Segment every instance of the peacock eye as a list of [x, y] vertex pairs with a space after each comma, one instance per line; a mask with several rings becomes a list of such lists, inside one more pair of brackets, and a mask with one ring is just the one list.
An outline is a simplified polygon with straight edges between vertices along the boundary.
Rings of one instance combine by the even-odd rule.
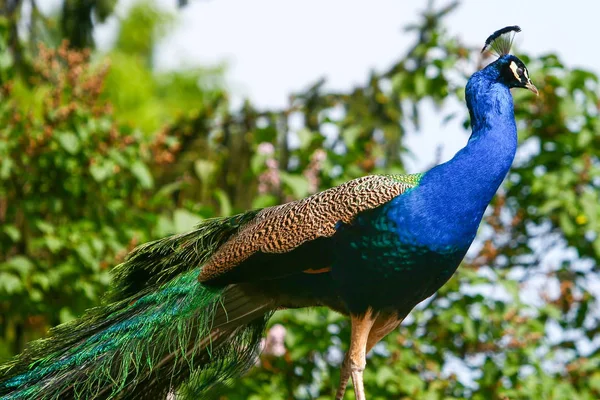
[[520, 77], [524, 75], [524, 71], [523, 68], [518, 68], [517, 71], [518, 76]]

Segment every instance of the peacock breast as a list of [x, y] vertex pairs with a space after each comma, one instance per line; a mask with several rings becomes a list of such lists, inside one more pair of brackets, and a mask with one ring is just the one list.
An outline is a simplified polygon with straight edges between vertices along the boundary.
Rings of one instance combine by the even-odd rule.
[[386, 205], [359, 215], [351, 225], [341, 226], [336, 236], [336, 255], [332, 273], [350, 309], [359, 312], [369, 307], [380, 309], [409, 310], [434, 292], [450, 278], [458, 266], [468, 248], [468, 244], [464, 245], [450, 241], [432, 240], [422, 227], [407, 226], [408, 222], [399, 218], [395, 211], [406, 205], [396, 199]]

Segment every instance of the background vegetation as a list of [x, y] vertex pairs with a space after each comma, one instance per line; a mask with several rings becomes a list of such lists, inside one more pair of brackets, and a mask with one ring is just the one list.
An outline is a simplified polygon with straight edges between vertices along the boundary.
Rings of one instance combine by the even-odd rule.
[[[361, 85], [342, 93], [328, 92], [320, 81], [301, 93], [292, 94], [289, 109], [257, 110], [249, 102], [232, 111], [219, 69], [203, 67], [158, 73], [151, 62], [155, 44], [178, 21], [149, 2], [139, 3], [121, 20], [115, 46], [104, 55], [94, 50], [93, 27], [114, 12], [115, 0], [90, 1], [66, 0], [58, 15], [42, 15], [33, 0], [6, 0], [0, 18], [0, 360], [19, 352], [27, 341], [44, 335], [49, 327], [71, 319], [98, 302], [109, 281], [109, 272], [137, 243], [188, 229], [202, 219], [275, 204], [301, 197], [364, 174], [402, 172], [403, 139], [406, 128], [419, 124], [418, 104], [463, 100], [465, 79], [482, 63], [476, 51], [481, 41], [464, 43], [445, 29], [444, 19], [456, 6], [426, 10], [404, 34], [414, 37], [414, 46], [383, 73], [372, 72]], [[598, 77], [592, 72], [568, 67], [554, 53], [534, 58], [520, 53], [541, 93], [535, 101], [522, 91], [514, 92], [522, 152], [485, 218], [478, 243], [453, 279], [372, 352], [364, 379], [371, 399], [596, 399], [600, 397], [599, 305], [598, 264], [600, 257], [600, 106]], [[244, 378], [218, 390], [220, 399], [324, 399], [332, 397], [339, 377], [338, 369], [349, 334], [348, 320], [326, 310], [280, 312], [274, 319], [260, 361]], [[460, 115], [438, 117], [468, 120], [466, 108]]]

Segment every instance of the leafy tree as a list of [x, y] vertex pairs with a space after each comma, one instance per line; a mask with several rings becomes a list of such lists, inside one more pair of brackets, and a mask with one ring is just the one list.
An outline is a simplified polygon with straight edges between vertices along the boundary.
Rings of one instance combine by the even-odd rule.
[[34, 329], [41, 333], [50, 325], [65, 321], [96, 303], [108, 280], [108, 268], [123, 257], [140, 240], [146, 240], [149, 219], [142, 200], [153, 186], [153, 178], [144, 162], [145, 158], [138, 132], [116, 125], [109, 105], [99, 100], [106, 68], [90, 69], [86, 52], [71, 51], [64, 45], [55, 50], [41, 47], [34, 68], [38, 77], [31, 92], [20, 80], [6, 82], [1, 91], [0, 174], [0, 289], [2, 323], [14, 350], [20, 349], [24, 341], [32, 338], [28, 331]]

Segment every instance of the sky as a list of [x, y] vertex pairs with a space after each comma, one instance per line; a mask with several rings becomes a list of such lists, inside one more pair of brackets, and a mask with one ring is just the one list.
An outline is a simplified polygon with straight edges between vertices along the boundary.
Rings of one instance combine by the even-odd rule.
[[[417, 20], [420, 11], [426, 8], [428, 1], [374, 0], [189, 0], [189, 5], [177, 11], [176, 0], [155, 0], [165, 7], [178, 12], [180, 18], [176, 28], [159, 46], [156, 61], [159, 68], [179, 68], [185, 66], [227, 64], [226, 81], [235, 99], [249, 98], [258, 108], [281, 108], [286, 106], [289, 94], [304, 89], [321, 77], [327, 78], [327, 87], [338, 90], [347, 90], [355, 85], [364, 83], [371, 69], [384, 70], [407, 51], [408, 46], [413, 43], [413, 37], [403, 31], [403, 27]], [[460, 36], [466, 43], [481, 43], [495, 30], [508, 25], [520, 25], [523, 30], [515, 39], [516, 46], [532, 55], [557, 52], [568, 65], [600, 71], [600, 59], [595, 36], [588, 34], [600, 16], [600, 2], [585, 0], [558, 1], [554, 0], [463, 0], [459, 8], [446, 19], [449, 33]], [[436, 157], [436, 147], [442, 146], [442, 162], [447, 160], [466, 143], [468, 135], [461, 127], [459, 119], [442, 127], [443, 114], [434, 112], [433, 107], [424, 104], [422, 108], [423, 123], [419, 132], [408, 132], [405, 142], [415, 158], [404, 158], [409, 172], [418, 172], [432, 165]], [[97, 29], [96, 36], [99, 47], [109, 48], [117, 27], [117, 18], [112, 18]], [[116, 15], [125, 15], [128, 8], [135, 0], [119, 0]], [[60, 4], [61, 0], [45, 0], [39, 7], [50, 9]], [[465, 105], [450, 103], [445, 111], [465, 110]], [[436, 6], [448, 5], [448, 0], [436, 0]]]

